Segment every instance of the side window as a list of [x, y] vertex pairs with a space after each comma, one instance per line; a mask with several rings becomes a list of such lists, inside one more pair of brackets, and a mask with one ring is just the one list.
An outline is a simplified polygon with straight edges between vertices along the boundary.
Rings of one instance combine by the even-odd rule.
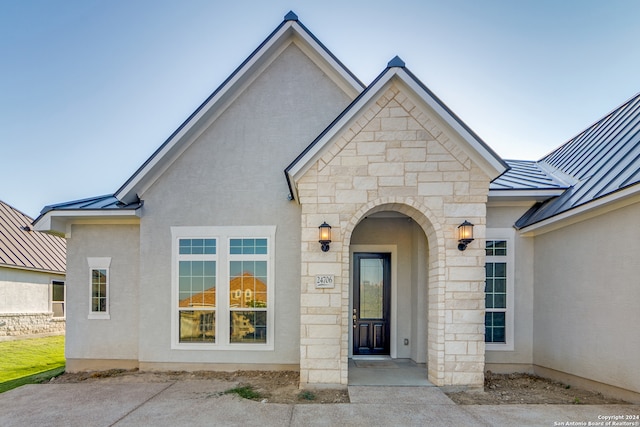
[[53, 313], [54, 318], [65, 318], [65, 283], [61, 281], [52, 281], [51, 302], [51, 309]]
[[485, 340], [487, 350], [513, 350], [514, 342], [514, 278], [513, 267], [514, 260], [513, 235], [513, 230], [503, 230], [487, 229], [487, 236], [485, 248]]
[[507, 240], [486, 240], [486, 251], [487, 261], [485, 265], [486, 276], [485, 281], [485, 305], [486, 309], [485, 320], [485, 342], [496, 343], [506, 343], [506, 312], [507, 306], [506, 301], [507, 291], [506, 287], [507, 279], [506, 266], [507, 244]]
[[89, 300], [90, 309], [88, 319], [110, 319], [109, 308], [109, 269], [111, 262], [111, 258], [87, 258], [89, 268], [89, 272], [90, 302]]

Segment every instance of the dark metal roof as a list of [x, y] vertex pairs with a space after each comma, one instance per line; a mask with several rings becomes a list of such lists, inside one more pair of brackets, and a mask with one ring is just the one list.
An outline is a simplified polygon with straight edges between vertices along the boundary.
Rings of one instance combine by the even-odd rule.
[[535, 161], [511, 160], [505, 160], [510, 169], [490, 183], [490, 190], [550, 190], [548, 189], [560, 190], [568, 188], [568, 184], [553, 176], [543, 169], [539, 163]]
[[639, 183], [640, 179], [640, 93], [639, 93], [566, 143], [537, 162], [541, 168], [558, 171], [574, 180], [574, 184], [560, 196], [537, 206], [524, 217], [518, 221], [517, 226], [521, 228], [539, 222]]
[[66, 239], [30, 229], [32, 219], [26, 215], [0, 200], [0, 266], [65, 274], [66, 268]]
[[100, 196], [94, 197], [45, 206], [41, 212], [41, 216], [52, 210], [91, 210], [114, 209], [121, 209], [126, 206], [133, 208], [138, 204], [129, 205], [125, 205], [118, 201], [116, 197], [112, 195], [104, 195]]

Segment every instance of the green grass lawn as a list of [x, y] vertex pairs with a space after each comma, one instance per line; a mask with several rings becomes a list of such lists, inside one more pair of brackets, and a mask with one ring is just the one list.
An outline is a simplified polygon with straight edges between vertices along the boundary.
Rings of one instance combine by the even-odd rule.
[[19, 340], [0, 342], [0, 392], [26, 384], [40, 382], [63, 372], [65, 364], [64, 351], [64, 335], [39, 338], [30, 338]]

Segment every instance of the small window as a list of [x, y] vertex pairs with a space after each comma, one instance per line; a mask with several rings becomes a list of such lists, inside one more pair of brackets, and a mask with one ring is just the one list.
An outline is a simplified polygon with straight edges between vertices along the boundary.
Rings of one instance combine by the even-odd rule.
[[61, 281], [52, 281], [51, 303], [51, 307], [53, 314], [54, 318], [65, 318], [65, 283]]
[[89, 319], [109, 319], [109, 269], [112, 258], [88, 258], [90, 274], [90, 304]]

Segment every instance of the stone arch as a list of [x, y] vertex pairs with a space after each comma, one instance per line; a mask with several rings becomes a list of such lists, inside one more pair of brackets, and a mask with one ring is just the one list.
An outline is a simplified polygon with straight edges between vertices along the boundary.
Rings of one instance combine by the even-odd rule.
[[[346, 272], [350, 271], [350, 244], [353, 232], [362, 219], [374, 213], [384, 211], [393, 211], [405, 214], [413, 219], [422, 229], [427, 239], [428, 251], [428, 319], [427, 356], [428, 376], [430, 381], [437, 385], [442, 384], [444, 379], [444, 324], [445, 320], [444, 309], [445, 283], [445, 238], [442, 225], [437, 216], [427, 206], [412, 198], [392, 197], [383, 197], [371, 201], [361, 206], [351, 217], [344, 226], [342, 233], [342, 251], [341, 255], [342, 271]], [[349, 329], [351, 322], [351, 315], [349, 305], [349, 280], [343, 282], [342, 303], [342, 324], [341, 363], [342, 376], [346, 377], [348, 370]]]

